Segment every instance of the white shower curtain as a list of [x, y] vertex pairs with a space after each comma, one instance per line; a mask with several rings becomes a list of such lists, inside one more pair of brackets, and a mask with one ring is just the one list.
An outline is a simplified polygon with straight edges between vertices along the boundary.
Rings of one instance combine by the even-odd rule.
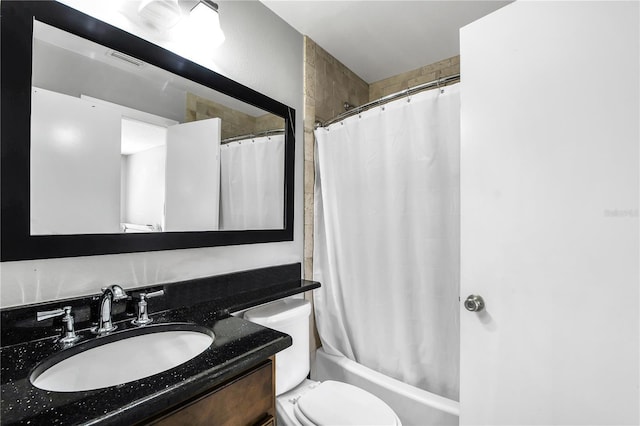
[[221, 145], [221, 179], [220, 230], [275, 229], [281, 229], [284, 225], [284, 135], [275, 135], [260, 137]]
[[452, 399], [458, 400], [459, 374], [459, 165], [460, 114], [459, 85], [452, 85], [440, 90], [427, 91], [377, 107], [324, 128], [317, 129], [314, 254], [314, 278], [323, 284], [314, 294], [318, 330], [325, 350], [342, 354], [366, 366], [407, 383]]

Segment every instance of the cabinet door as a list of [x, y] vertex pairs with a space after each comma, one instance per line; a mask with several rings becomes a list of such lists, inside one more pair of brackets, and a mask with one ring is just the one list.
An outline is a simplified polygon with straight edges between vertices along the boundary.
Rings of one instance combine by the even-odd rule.
[[169, 414], [152, 424], [159, 426], [187, 425], [191, 426], [204, 425], [226, 425], [233, 426], [274, 425], [273, 420], [275, 416], [275, 381], [273, 373], [273, 362], [269, 360], [263, 364], [239, 376], [221, 387], [190, 402], [185, 406]]
[[270, 415], [255, 425], [256, 426], [275, 426], [275, 420], [273, 416]]

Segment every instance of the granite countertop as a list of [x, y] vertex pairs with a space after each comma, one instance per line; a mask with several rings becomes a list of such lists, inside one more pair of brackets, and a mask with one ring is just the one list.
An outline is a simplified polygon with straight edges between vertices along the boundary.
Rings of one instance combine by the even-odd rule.
[[[227, 380], [291, 345], [291, 338], [287, 335], [232, 316], [218, 318], [207, 310], [206, 303], [195, 308], [175, 310], [154, 316], [154, 323], [145, 327], [160, 327], [164, 324], [179, 323], [193, 323], [211, 329], [215, 336], [213, 344], [201, 354], [187, 362], [166, 372], [121, 385], [92, 391], [76, 392], [54, 392], [38, 389], [31, 384], [29, 378], [32, 370], [42, 361], [64, 349], [51, 338], [10, 346], [0, 349], [2, 408], [1, 412], [2, 424], [132, 424], [143, 420]], [[113, 334], [127, 334], [133, 326], [124, 321]], [[100, 365], [95, 368], [119, 368], [114, 365]], [[139, 356], [154, 356], [144, 353], [145, 348], [140, 348]], [[87, 336], [86, 330], [82, 335]]]
[[[119, 328], [105, 337], [97, 337], [88, 330], [90, 323], [81, 321], [76, 323], [76, 331], [84, 338], [70, 348], [64, 349], [56, 340], [60, 334], [51, 334], [52, 324], [45, 324], [50, 335], [43, 335], [45, 328], [19, 327], [23, 322], [25, 308], [21, 307], [19, 311], [3, 310], [3, 346], [0, 350], [1, 396], [0, 417], [2, 424], [96, 424], [107, 425], [136, 424], [221, 384], [291, 345], [290, 336], [231, 315], [235, 311], [320, 287], [319, 283], [299, 279], [295, 281], [273, 282], [255, 289], [252, 285], [241, 286], [224, 297], [205, 301], [195, 298], [185, 307], [172, 307], [156, 313], [150, 310], [154, 322], [141, 328], [168, 327], [189, 328], [195, 325], [207, 328], [216, 336], [210, 347], [194, 358], [168, 371], [121, 385], [91, 391], [75, 392], [55, 392], [42, 390], [33, 386], [30, 381], [31, 374], [38, 365], [51, 356], [57, 356], [63, 351], [77, 352], [79, 346], [97, 346], [101, 339], [113, 340], [119, 336], [128, 337], [142, 327], [132, 325], [130, 311], [114, 314], [114, 322]], [[69, 300], [45, 305], [30, 305], [28, 309], [39, 310], [63, 304]], [[153, 355], [144, 353], [145, 348], [141, 346], [138, 356]], [[118, 368], [112, 365], [102, 365], [95, 368]], [[71, 301], [77, 306], [87, 298]], [[197, 281], [191, 287], [195, 289], [203, 282]], [[35, 317], [34, 312], [28, 312], [31, 318]], [[196, 290], [193, 295], [202, 295]]]

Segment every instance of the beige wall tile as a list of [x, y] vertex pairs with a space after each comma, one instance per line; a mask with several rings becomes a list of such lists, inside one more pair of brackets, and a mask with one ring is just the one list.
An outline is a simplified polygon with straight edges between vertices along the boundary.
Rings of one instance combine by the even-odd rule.
[[284, 129], [284, 118], [268, 113], [263, 115], [256, 118], [255, 122], [254, 133], [263, 132], [269, 130]]
[[[304, 40], [304, 108], [304, 142], [303, 146], [304, 152], [304, 246], [303, 258], [304, 278], [312, 279], [313, 265], [312, 261], [313, 249], [313, 215], [308, 212], [313, 212], [313, 206], [314, 164], [314, 140], [313, 129], [316, 118], [317, 97], [320, 92], [316, 90], [318, 70], [317, 63], [318, 52], [316, 43], [305, 35]], [[316, 346], [312, 337], [310, 352], [315, 353]], [[315, 325], [311, 325], [312, 335], [316, 332]], [[324, 71], [324, 64], [320, 64], [320, 69]]]
[[306, 69], [306, 73], [304, 77], [304, 82], [305, 80], [304, 86], [305, 96], [314, 100], [317, 96], [316, 91], [316, 87], [317, 69], [313, 67], [309, 67]]
[[[313, 225], [314, 217], [314, 206], [312, 202], [306, 205], [305, 204], [304, 215], [304, 223], [307, 224]], [[307, 193], [309, 194], [305, 194], [305, 201], [307, 201], [307, 197], [311, 198], [312, 201], [313, 199], [313, 193]]]
[[313, 166], [314, 158], [314, 135], [312, 131], [306, 131], [305, 129], [304, 136], [304, 157], [305, 161], [310, 161]]
[[305, 257], [312, 257], [313, 253], [313, 225], [311, 224], [305, 224], [304, 229], [305, 227], [305, 235], [307, 235], [311, 238], [305, 238], [304, 251], [305, 251], [304, 256]]
[[222, 119], [221, 135], [222, 139], [243, 135], [254, 134], [268, 130], [281, 129], [285, 126], [283, 118], [268, 113], [258, 117], [252, 116], [217, 103], [208, 99], [202, 98], [187, 92], [187, 101], [185, 117], [186, 122], [218, 117]]
[[316, 53], [316, 49], [315, 44], [312, 40], [307, 37], [305, 37], [304, 57], [305, 63], [312, 67], [315, 66]]
[[304, 193], [313, 193], [315, 174], [313, 161], [304, 161]]
[[370, 97], [369, 101], [380, 99], [382, 96], [381, 86], [377, 85], [375, 86], [371, 86], [370, 91]]
[[316, 113], [315, 103], [308, 99], [307, 98], [305, 105], [304, 116], [304, 132], [313, 132]]
[[448, 76], [459, 73], [459, 67], [460, 59], [459, 55], [442, 60], [435, 63], [426, 65], [420, 68], [413, 70], [369, 84], [369, 101], [374, 101], [379, 99], [384, 96], [409, 88], [418, 84], [426, 83], [442, 77]]
[[408, 82], [407, 86], [409, 87], [413, 87], [422, 84], [430, 82], [436, 80], [437, 76], [436, 77], [436, 72], [431, 72], [431, 73], [423, 75], [421, 75], [415, 78], [410, 79]]
[[[369, 91], [367, 83], [320, 47], [316, 45], [315, 50], [316, 54], [315, 59], [315, 80], [316, 84], [315, 101], [315, 120], [325, 121], [344, 111], [344, 102], [348, 102], [352, 105], [360, 105], [368, 102]], [[313, 41], [307, 38], [307, 46]]]
[[[313, 280], [313, 258], [311, 257], [305, 257], [304, 260], [304, 279], [311, 280]], [[315, 350], [317, 347], [313, 349]]]
[[407, 82], [400, 82], [385, 86], [382, 89], [382, 95], [383, 97], [393, 93], [395, 93], [405, 89], [408, 88], [407, 84], [409, 83]]

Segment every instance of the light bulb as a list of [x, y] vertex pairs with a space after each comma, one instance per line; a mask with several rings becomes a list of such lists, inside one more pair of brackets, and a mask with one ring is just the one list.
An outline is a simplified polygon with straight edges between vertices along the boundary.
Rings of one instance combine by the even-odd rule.
[[138, 9], [139, 15], [156, 28], [164, 30], [168, 29], [176, 25], [181, 20], [181, 9], [178, 3], [178, 0], [143, 0]]
[[189, 18], [191, 28], [197, 38], [204, 41], [211, 47], [218, 47], [226, 39], [220, 25], [219, 14], [215, 3], [208, 1], [201, 1], [191, 10]]

